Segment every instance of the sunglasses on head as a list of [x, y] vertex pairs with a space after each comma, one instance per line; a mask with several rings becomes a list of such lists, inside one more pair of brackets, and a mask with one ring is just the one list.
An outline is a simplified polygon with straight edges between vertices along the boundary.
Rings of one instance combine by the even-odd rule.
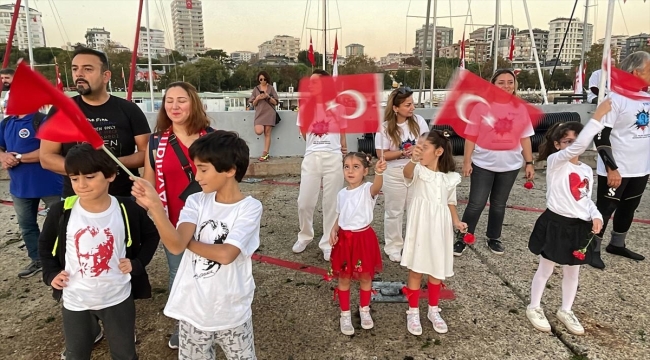
[[399, 94], [404, 95], [408, 93], [412, 93], [413, 92], [410, 87], [401, 87], [397, 89], [397, 90]]

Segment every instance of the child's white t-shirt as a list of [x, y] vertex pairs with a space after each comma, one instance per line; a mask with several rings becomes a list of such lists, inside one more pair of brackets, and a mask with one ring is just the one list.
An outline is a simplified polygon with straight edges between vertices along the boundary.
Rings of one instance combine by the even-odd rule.
[[208, 194], [201, 192], [189, 195], [179, 217], [178, 226], [184, 222], [197, 225], [194, 238], [198, 241], [208, 244], [228, 244], [238, 247], [241, 252], [233, 262], [225, 266], [198, 255], [186, 248], [181, 260], [164, 313], [166, 316], [188, 322], [202, 331], [218, 331], [234, 328], [246, 322], [252, 315], [251, 305], [253, 300], [255, 285], [252, 273], [252, 263], [251, 256], [259, 246], [260, 240], [259, 236], [262, 207], [261, 202], [249, 196], [234, 204], [225, 204], [216, 202], [216, 192]]
[[339, 215], [338, 223], [340, 228], [344, 230], [360, 230], [370, 225], [373, 220], [373, 212], [377, 199], [377, 195], [373, 198], [370, 192], [373, 183], [367, 182], [350, 191], [347, 188], [341, 189], [337, 196], [337, 206], [336, 210]]
[[66, 230], [66, 239], [65, 270], [69, 275], [68, 286], [64, 288], [62, 293], [63, 305], [66, 309], [73, 311], [100, 310], [122, 303], [130, 296], [131, 288], [131, 275], [122, 273], [119, 268], [119, 260], [126, 257], [126, 247], [124, 223], [121, 210], [116, 199], [111, 196], [111, 203], [108, 209], [100, 213], [92, 213], [87, 211], [76, 201], [71, 210], [70, 218]]
[[[341, 121], [336, 116], [336, 110], [325, 111], [322, 106], [318, 106], [315, 110], [314, 120], [312, 121], [306, 134], [306, 145], [305, 156], [315, 152], [323, 152], [340, 153], [342, 148], [341, 141], [341, 131], [345, 129], [346, 123]], [[301, 125], [299, 113], [297, 120], [297, 126]]]
[[[415, 114], [414, 117], [419, 127], [419, 134], [412, 134], [407, 122], [397, 125], [400, 130], [400, 136], [401, 144], [394, 144], [390, 137], [386, 133], [386, 122], [383, 123], [381, 132], [376, 133], [375, 140], [375, 150], [388, 149], [388, 151], [399, 151], [407, 149], [412, 146], [415, 146], [420, 135], [429, 132], [429, 127], [422, 116]], [[387, 168], [395, 168], [404, 166], [409, 162], [408, 158], [391, 160], [387, 161]]]

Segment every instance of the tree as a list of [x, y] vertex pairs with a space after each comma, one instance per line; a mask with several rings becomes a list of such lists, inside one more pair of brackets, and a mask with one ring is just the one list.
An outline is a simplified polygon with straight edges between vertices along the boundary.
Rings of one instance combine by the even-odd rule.
[[416, 57], [410, 57], [403, 60], [403, 64], [407, 65], [416, 66], [421, 66], [421, 60]]
[[[20, 50], [13, 46], [12, 46], [10, 54], [10, 58], [9, 65], [10, 67], [15, 68], [16, 64], [19, 59], [23, 58], [27, 59], [28, 58], [26, 53]], [[0, 60], [1, 58], [3, 62], [6, 49], [6, 44], [0, 44]]]
[[[308, 56], [308, 52], [307, 50], [303, 50], [299, 52], [298, 56], [297, 61], [304, 64], [309, 67], [312, 67], [312, 65], [309, 61]], [[322, 68], [322, 56], [319, 52], [315, 52], [314, 55], [315, 60], [315, 64], [314, 67], [317, 68]]]
[[372, 73], [376, 73], [381, 72], [379, 68], [371, 58], [366, 55], [355, 56], [349, 57], [346, 61], [345, 65], [340, 67], [339, 72], [341, 74], [355, 74]]

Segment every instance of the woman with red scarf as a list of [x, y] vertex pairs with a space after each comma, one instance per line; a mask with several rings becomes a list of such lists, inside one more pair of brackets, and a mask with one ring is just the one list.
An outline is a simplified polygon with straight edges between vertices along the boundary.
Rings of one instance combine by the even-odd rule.
[[[171, 223], [175, 226], [188, 195], [201, 190], [194, 178], [196, 168], [188, 150], [192, 143], [200, 137], [215, 130], [210, 127], [210, 121], [204, 110], [196, 89], [191, 84], [184, 82], [176, 82], [168, 85], [163, 99], [164, 105], [159, 112], [155, 129], [149, 140], [149, 150], [146, 154], [144, 172], [144, 178], [152, 184], [158, 191]], [[174, 255], [165, 248], [166, 255], [169, 268], [169, 289], [171, 290], [176, 273], [183, 255]], [[178, 326], [176, 326], [168, 344], [171, 349], [178, 349], [179, 344], [178, 335]]]

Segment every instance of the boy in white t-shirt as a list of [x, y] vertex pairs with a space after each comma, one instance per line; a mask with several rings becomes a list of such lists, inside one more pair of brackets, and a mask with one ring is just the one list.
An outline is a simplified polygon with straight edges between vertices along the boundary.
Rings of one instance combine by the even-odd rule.
[[263, 205], [257, 200], [240, 192], [239, 185], [247, 170], [249, 162], [249, 147], [236, 133], [222, 130], [211, 133], [196, 140], [188, 151], [197, 168], [196, 180], [203, 190], [188, 197], [175, 229], [168, 219], [157, 193], [151, 184], [141, 179], [135, 179], [132, 193], [140, 203], [148, 209], [159, 231], [161, 240], [170, 252], [183, 255], [164, 313], [167, 317], [179, 319], [179, 359], [215, 359], [215, 344], [220, 346], [228, 359], [256, 359], [253, 333], [251, 304], [253, 300], [255, 285], [252, 275], [252, 255], [259, 245], [259, 231]]
[[57, 300], [63, 300], [62, 314], [66, 348], [64, 355], [67, 360], [90, 359], [93, 343], [102, 336], [97, 336], [97, 319], [101, 320], [109, 345], [111, 358], [117, 360], [130, 360], [137, 359], [135, 343], [135, 308], [134, 299], [151, 298], [151, 286], [145, 269], [155, 253], [159, 240], [158, 232], [145, 210], [129, 198], [113, 197], [108, 194], [108, 187], [117, 175], [117, 165], [106, 153], [94, 149], [88, 143], [72, 147], [65, 159], [65, 169], [70, 178], [75, 194], [50, 208], [39, 239], [39, 256], [42, 262], [44, 282], [53, 288], [53, 297]]

